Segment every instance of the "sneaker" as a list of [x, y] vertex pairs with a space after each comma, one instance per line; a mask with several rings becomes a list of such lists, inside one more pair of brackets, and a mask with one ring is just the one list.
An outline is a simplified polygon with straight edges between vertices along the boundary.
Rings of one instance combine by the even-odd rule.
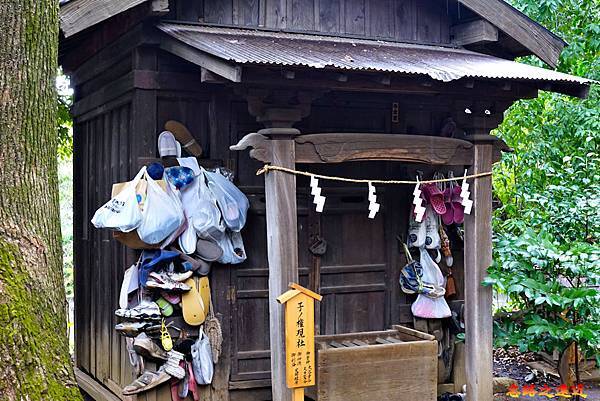
[[150, 322], [123, 322], [115, 325], [115, 330], [120, 334], [129, 337], [134, 337], [143, 332], [148, 333], [153, 333], [160, 332], [161, 325], [156, 325]]
[[161, 320], [161, 312], [159, 306], [154, 302], [144, 300], [140, 302], [140, 304], [133, 308], [129, 309], [119, 309], [115, 311], [115, 315], [119, 317], [127, 319], [140, 320]]
[[180, 364], [184, 359], [184, 355], [177, 351], [172, 350], [167, 353], [168, 357], [167, 362], [163, 366], [166, 372], [170, 375], [176, 378], [181, 379], [185, 378], [185, 372], [184, 368]]
[[191, 271], [184, 271], [186, 272], [179, 273], [175, 272], [167, 274], [169, 278], [173, 280], [178, 282], [182, 282], [186, 280], [192, 276], [193, 272]]
[[140, 355], [150, 359], [166, 361], [168, 357], [167, 353], [161, 348], [149, 337], [144, 333], [142, 333], [135, 337], [133, 346], [135, 351]]
[[154, 388], [163, 383], [167, 382], [172, 377], [161, 367], [157, 372], [150, 371], [146, 371], [138, 378], [122, 390], [123, 395], [132, 395], [144, 392]]
[[168, 275], [164, 273], [160, 273], [152, 272], [149, 276], [146, 286], [150, 288], [160, 289], [168, 291], [189, 291], [190, 287], [187, 285], [171, 279]]

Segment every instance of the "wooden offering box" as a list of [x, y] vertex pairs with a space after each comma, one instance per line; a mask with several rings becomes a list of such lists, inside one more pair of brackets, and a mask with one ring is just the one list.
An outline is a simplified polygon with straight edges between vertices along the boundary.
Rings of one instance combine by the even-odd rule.
[[316, 336], [317, 358], [318, 362], [316, 386], [307, 390], [307, 396], [319, 401], [435, 401], [437, 396], [437, 342], [433, 336], [401, 326], [393, 326], [393, 330], [322, 336]]

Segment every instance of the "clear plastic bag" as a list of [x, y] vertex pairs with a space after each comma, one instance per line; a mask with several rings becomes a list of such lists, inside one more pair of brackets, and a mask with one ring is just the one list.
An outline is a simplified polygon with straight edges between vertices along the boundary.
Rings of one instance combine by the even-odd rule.
[[191, 347], [192, 363], [194, 377], [197, 383], [201, 385], [207, 385], [211, 383], [213, 378], [214, 370], [211, 347], [209, 340], [202, 329], [200, 329], [199, 338]]
[[218, 207], [215, 199], [206, 182], [206, 171], [202, 169], [197, 179], [198, 183], [198, 205], [195, 209], [192, 215], [192, 222], [198, 236], [204, 239], [217, 241], [223, 238], [226, 227], [221, 217], [221, 213]]
[[196, 231], [193, 225], [193, 218], [187, 218], [187, 227], [185, 231], [179, 236], [178, 241], [180, 249], [186, 254], [191, 255], [196, 251], [196, 241], [197, 243]]
[[[422, 318], [445, 318], [451, 316], [451, 311], [444, 297], [443, 296], [444, 292], [440, 291], [442, 296], [435, 298], [429, 297], [423, 294], [419, 294], [416, 301], [412, 304], [411, 309], [414, 316]], [[420, 262], [423, 268], [423, 273], [422, 282], [433, 285], [441, 290], [445, 287], [445, 278], [438, 266], [433, 260], [425, 248], [420, 248], [420, 252], [421, 258]]]
[[249, 202], [246, 196], [229, 180], [219, 173], [205, 172], [209, 188], [213, 194], [221, 211], [222, 217], [227, 227], [232, 231], [239, 232], [244, 226], [246, 221], [247, 211], [249, 207]]
[[133, 180], [126, 184], [124, 189], [112, 198], [96, 211], [91, 221], [96, 228], [108, 228], [123, 232], [130, 232], [138, 228], [142, 221], [142, 213], [139, 207], [136, 192], [136, 188], [142, 178], [146, 172], [146, 167], [142, 167]]
[[237, 264], [241, 263], [247, 259], [246, 254], [241, 233], [237, 232], [227, 231], [225, 236], [218, 241], [218, 245], [222, 248], [223, 254], [217, 262], [224, 264]]
[[146, 174], [146, 179], [148, 183], [146, 198], [142, 215], [142, 222], [138, 228], [138, 234], [141, 240], [148, 244], [157, 244], [164, 240], [181, 226], [185, 220], [184, 212], [177, 194], [174, 193], [168, 185], [167, 191], [163, 191], [161, 187], [151, 177]]

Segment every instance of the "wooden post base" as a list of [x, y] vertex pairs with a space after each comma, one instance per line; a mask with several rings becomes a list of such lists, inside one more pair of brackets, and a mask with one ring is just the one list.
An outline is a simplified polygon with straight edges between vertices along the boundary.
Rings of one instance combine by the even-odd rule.
[[293, 389], [293, 397], [292, 401], [304, 401], [304, 388], [295, 388], [297, 389]]

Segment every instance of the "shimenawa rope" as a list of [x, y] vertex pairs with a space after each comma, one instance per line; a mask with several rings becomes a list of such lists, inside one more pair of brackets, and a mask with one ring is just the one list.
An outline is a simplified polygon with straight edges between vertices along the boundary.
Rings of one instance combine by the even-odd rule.
[[299, 175], [318, 178], [326, 180], [347, 182], [360, 183], [385, 184], [392, 185], [410, 185], [436, 183], [449, 182], [456, 181], [462, 179], [472, 179], [484, 177], [492, 175], [492, 172], [486, 172], [468, 175], [459, 176], [451, 178], [424, 180], [391, 180], [369, 179], [356, 179], [311, 173], [274, 165], [265, 165], [257, 171], [256, 175], [266, 174], [270, 171], [278, 171], [290, 174]]

